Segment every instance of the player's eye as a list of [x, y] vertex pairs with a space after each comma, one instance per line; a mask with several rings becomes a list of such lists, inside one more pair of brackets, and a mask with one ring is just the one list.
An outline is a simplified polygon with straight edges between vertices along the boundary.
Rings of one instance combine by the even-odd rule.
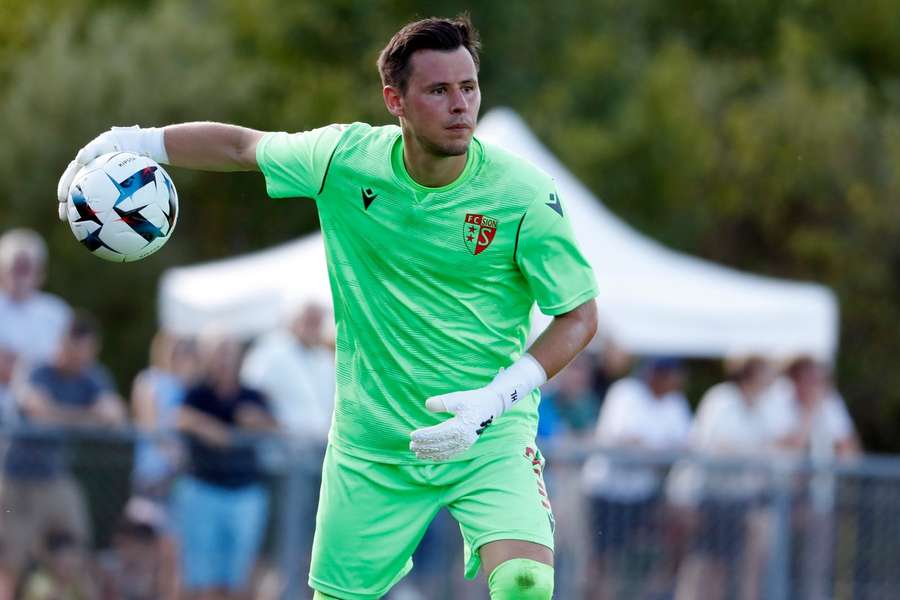
[[431, 90], [431, 93], [435, 95], [439, 95], [443, 94], [446, 90], [444, 87], [439, 87]]

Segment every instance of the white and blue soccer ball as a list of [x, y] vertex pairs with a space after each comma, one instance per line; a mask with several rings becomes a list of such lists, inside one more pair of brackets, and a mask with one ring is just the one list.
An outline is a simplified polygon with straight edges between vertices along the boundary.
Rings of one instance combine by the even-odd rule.
[[77, 173], [69, 190], [67, 213], [69, 224], [77, 240], [96, 256], [114, 262], [127, 262], [139, 260], [155, 252], [166, 243], [175, 228], [178, 212], [178, 196], [172, 180], [159, 164], [147, 157], [125, 152], [103, 154], [86, 165]]

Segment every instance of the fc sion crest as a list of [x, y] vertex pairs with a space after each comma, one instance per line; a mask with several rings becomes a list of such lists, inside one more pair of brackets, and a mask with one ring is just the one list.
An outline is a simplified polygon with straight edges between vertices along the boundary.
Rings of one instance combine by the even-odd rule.
[[479, 214], [466, 213], [464, 228], [464, 238], [466, 246], [473, 255], [477, 255], [485, 250], [491, 243], [495, 236], [497, 228], [497, 220], [491, 217]]

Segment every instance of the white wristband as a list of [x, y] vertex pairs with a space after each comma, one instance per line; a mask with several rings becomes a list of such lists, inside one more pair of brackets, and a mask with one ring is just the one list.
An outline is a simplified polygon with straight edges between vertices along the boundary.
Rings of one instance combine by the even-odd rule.
[[146, 133], [147, 155], [156, 162], [162, 164], [169, 164], [169, 159], [165, 145], [164, 128], [149, 128], [144, 130]]
[[501, 396], [503, 404], [503, 411], [507, 410], [547, 380], [546, 374], [540, 363], [532, 356], [526, 353], [508, 368], [501, 371], [487, 387], [491, 388]]
[[168, 164], [168, 155], [165, 147], [164, 134], [164, 128], [141, 128], [137, 126], [129, 127], [112, 127], [112, 132], [119, 148], [141, 155], [146, 156], [161, 164]]

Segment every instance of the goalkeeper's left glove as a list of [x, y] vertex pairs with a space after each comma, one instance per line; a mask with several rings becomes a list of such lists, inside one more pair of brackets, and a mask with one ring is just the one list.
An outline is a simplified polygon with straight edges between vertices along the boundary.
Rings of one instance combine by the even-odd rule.
[[168, 157], [164, 140], [164, 132], [162, 128], [141, 128], [136, 125], [129, 127], [113, 127], [109, 130], [100, 134], [80, 150], [65, 170], [58, 183], [57, 195], [58, 199], [58, 215], [60, 220], [65, 221], [69, 191], [75, 176], [82, 167], [101, 155], [113, 152], [129, 152], [148, 157], [159, 163], [168, 163]]
[[469, 448], [492, 422], [521, 399], [546, 381], [546, 375], [542, 366], [530, 354], [525, 354], [509, 368], [501, 371], [487, 386], [473, 390], [448, 393], [427, 399], [426, 408], [432, 412], [451, 412], [455, 417], [437, 425], [416, 430], [411, 433], [410, 449], [421, 459], [437, 461], [447, 460]]

